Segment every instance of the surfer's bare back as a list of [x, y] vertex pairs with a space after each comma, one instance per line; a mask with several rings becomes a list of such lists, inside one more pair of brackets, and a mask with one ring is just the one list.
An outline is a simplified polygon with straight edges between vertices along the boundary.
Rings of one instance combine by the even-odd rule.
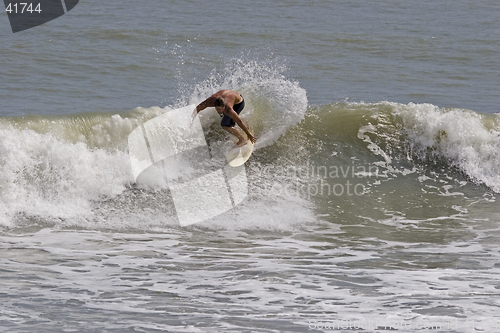
[[[243, 97], [238, 92], [230, 90], [222, 90], [217, 92], [199, 104], [193, 112], [193, 116], [208, 107], [214, 107], [221, 116], [222, 117], [221, 126], [227, 131], [235, 136], [240, 140], [237, 143], [238, 146], [244, 146], [249, 140], [253, 143], [257, 142], [256, 139], [250, 132], [239, 116], [240, 112], [244, 109], [245, 103]], [[236, 124], [246, 133], [248, 140], [235, 128]]]

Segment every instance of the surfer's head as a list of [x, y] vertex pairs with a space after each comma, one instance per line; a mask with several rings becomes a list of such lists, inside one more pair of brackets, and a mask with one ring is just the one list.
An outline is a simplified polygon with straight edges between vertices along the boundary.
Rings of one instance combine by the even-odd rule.
[[215, 101], [215, 107], [225, 107], [225, 101], [222, 97], [218, 97]]

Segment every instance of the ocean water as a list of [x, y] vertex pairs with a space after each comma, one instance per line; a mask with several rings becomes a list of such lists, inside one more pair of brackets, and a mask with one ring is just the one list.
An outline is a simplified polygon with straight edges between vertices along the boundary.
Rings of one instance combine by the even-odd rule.
[[[13, 34], [6, 13], [0, 14], [0, 289], [0, 332], [370, 332], [395, 329], [399, 332], [495, 332], [500, 330], [500, 114], [499, 2], [491, 1], [271, 1], [144, 1], [82, 1], [67, 14], [44, 25]], [[165, 182], [152, 176], [134, 179], [128, 152], [128, 135], [139, 125], [172, 109], [199, 102], [220, 88], [241, 91], [247, 104], [241, 116], [258, 138], [254, 154], [246, 165], [248, 195], [242, 203], [217, 217], [184, 228], [179, 225], [171, 192]], [[215, 110], [205, 110], [200, 117], [208, 142], [226, 142], [231, 139], [220, 128]]]

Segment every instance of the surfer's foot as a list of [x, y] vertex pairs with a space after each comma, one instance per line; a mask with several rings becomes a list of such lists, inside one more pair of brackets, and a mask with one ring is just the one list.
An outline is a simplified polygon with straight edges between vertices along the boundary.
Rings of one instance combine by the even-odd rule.
[[240, 147], [244, 145], [248, 142], [248, 140], [244, 140], [240, 139], [236, 144], [239, 148]]

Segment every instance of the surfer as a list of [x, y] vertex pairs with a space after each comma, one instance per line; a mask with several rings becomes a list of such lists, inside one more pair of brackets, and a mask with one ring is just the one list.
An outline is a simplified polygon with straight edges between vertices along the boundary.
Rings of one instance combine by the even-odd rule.
[[[241, 147], [246, 144], [249, 139], [252, 143], [256, 143], [256, 139], [250, 132], [239, 116], [245, 105], [244, 99], [238, 92], [230, 90], [222, 90], [215, 93], [197, 106], [193, 113], [193, 118], [201, 111], [208, 107], [215, 107], [216, 110], [222, 118], [221, 123], [221, 127], [223, 128], [231, 134], [237, 137], [239, 141], [236, 144]], [[236, 123], [246, 134], [248, 139], [245, 139], [243, 135], [235, 127]]]

